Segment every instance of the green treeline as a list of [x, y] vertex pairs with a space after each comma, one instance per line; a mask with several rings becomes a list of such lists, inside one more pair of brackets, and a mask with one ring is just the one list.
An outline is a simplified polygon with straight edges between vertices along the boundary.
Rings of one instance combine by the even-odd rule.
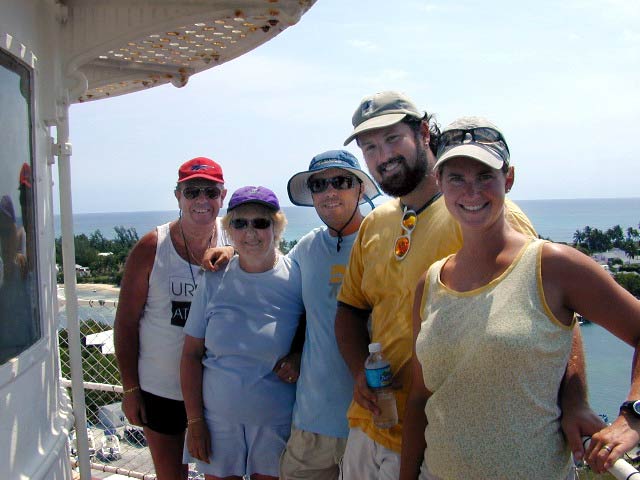
[[617, 258], [608, 260], [609, 268], [615, 280], [635, 297], [640, 298], [640, 264], [629, 262], [640, 254], [640, 231], [632, 227], [628, 227], [625, 231], [618, 225], [604, 231], [588, 226], [576, 231], [573, 236], [574, 242], [574, 247], [589, 255], [607, 251], [613, 248], [617, 248], [623, 251], [628, 260], [626, 264], [622, 259]]
[[[90, 272], [88, 275], [77, 276], [78, 283], [100, 283], [120, 285], [126, 259], [131, 249], [139, 239], [135, 228], [126, 228], [122, 226], [113, 227], [116, 233], [115, 239], [106, 239], [99, 229], [88, 236], [84, 234], [76, 235], [74, 243], [75, 247], [76, 264], [89, 268]], [[55, 241], [56, 263], [62, 266], [62, 240], [59, 236]], [[289, 241], [282, 239], [279, 246], [281, 251], [286, 254], [296, 244], [297, 240]], [[63, 273], [61, 268], [56, 282], [63, 283]]]
[[[127, 228], [123, 226], [115, 226], [114, 230], [116, 234], [114, 239], [106, 239], [99, 229], [88, 236], [84, 234], [76, 235], [75, 240], [76, 263], [90, 269], [90, 275], [78, 276], [78, 283], [103, 283], [119, 285], [128, 253], [139, 238], [135, 228]], [[613, 259], [608, 262], [615, 280], [634, 295], [640, 298], [640, 264], [629, 262], [640, 255], [640, 231], [632, 226], [624, 230], [618, 225], [606, 230], [602, 230], [588, 226], [575, 231], [573, 238], [573, 246], [588, 255], [607, 251], [613, 248], [618, 248], [623, 251], [628, 259], [626, 263], [620, 259]], [[284, 238], [279, 245], [281, 251], [286, 254], [297, 242], [296, 240], [288, 241]], [[61, 238], [55, 240], [57, 265], [62, 265]], [[62, 270], [58, 276], [58, 282], [63, 283]]]
[[[103, 283], [120, 285], [125, 262], [129, 252], [139, 238], [135, 228], [126, 228], [122, 226], [117, 226], [113, 228], [116, 233], [115, 239], [106, 239], [99, 229], [88, 236], [84, 234], [76, 235], [74, 240], [75, 248], [76, 264], [89, 268], [91, 274], [84, 276], [78, 276], [78, 283]], [[62, 266], [62, 241], [60, 237], [55, 240], [56, 263]], [[58, 283], [63, 283], [62, 268], [58, 274]]]
[[619, 224], [605, 231], [587, 226], [582, 229], [574, 232], [573, 238], [575, 247], [590, 255], [597, 252], [604, 252], [613, 248], [618, 248], [624, 251], [627, 258], [634, 259], [640, 252], [640, 248], [639, 244], [640, 234], [639, 230], [629, 226], [624, 233]]

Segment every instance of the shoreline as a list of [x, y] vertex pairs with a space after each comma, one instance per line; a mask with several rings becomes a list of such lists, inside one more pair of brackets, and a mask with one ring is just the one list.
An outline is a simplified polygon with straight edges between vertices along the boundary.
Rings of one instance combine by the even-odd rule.
[[[88, 292], [86, 291], [95, 292], [105, 292], [118, 293], [121, 288], [113, 284], [91, 283], [77, 283], [76, 288], [77, 292]], [[64, 284], [57, 284], [57, 288], [64, 288]]]

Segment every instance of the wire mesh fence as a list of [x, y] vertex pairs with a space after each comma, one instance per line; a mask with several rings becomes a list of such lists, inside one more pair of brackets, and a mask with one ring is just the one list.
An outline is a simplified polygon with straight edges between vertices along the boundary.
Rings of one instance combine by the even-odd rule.
[[[78, 315], [80, 324], [82, 365], [86, 406], [88, 446], [92, 465], [92, 476], [96, 478], [107, 477], [115, 473], [133, 478], [148, 480], [156, 479], [152, 460], [142, 429], [128, 423], [121, 409], [122, 389], [113, 346], [113, 323], [117, 306], [115, 295], [110, 295], [115, 298], [83, 298], [78, 301]], [[58, 332], [62, 382], [72, 400], [69, 347], [65, 312], [61, 310], [61, 327]], [[69, 443], [73, 463], [77, 460], [76, 433], [72, 430], [69, 436]], [[97, 290], [87, 295], [96, 297]]]

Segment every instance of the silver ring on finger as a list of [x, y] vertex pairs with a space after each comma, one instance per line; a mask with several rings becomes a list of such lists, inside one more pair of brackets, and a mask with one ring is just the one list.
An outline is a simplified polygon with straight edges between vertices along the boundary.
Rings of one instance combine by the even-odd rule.
[[612, 449], [609, 445], [605, 445], [600, 449], [603, 449], [609, 452], [610, 453], [612, 453]]

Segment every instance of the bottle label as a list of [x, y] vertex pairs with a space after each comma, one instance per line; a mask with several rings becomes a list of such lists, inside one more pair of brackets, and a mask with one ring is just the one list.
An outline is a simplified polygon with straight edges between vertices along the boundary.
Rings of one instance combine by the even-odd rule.
[[374, 388], [378, 388], [387, 387], [391, 385], [392, 379], [392, 373], [389, 365], [386, 365], [380, 368], [372, 369], [365, 368], [365, 371], [367, 383], [369, 387]]

